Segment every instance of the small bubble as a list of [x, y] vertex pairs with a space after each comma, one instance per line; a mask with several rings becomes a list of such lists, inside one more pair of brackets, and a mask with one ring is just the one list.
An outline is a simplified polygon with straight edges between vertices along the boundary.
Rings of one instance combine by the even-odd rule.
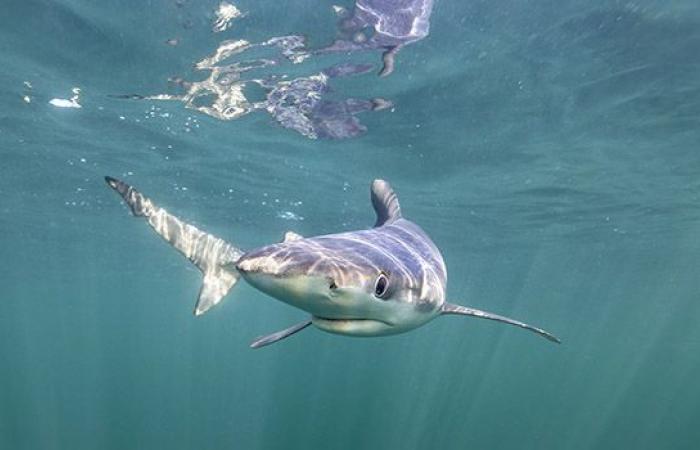
[[290, 211], [280, 211], [277, 213], [277, 217], [283, 219], [288, 220], [303, 221], [304, 217], [301, 216], [294, 213]]

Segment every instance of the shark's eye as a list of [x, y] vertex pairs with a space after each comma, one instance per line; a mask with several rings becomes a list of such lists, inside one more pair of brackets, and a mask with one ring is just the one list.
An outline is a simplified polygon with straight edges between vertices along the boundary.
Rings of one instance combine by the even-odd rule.
[[337, 286], [334, 280], [331, 279], [329, 287], [332, 291], [333, 290], [337, 288]]
[[389, 281], [387, 277], [384, 273], [380, 273], [377, 278], [375, 282], [374, 295], [379, 298], [384, 298], [387, 296], [389, 284]]

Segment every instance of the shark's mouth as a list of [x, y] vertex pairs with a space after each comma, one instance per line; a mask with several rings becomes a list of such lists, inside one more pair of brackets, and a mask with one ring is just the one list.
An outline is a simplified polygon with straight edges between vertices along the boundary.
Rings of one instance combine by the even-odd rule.
[[374, 323], [383, 324], [387, 326], [394, 326], [390, 323], [379, 319], [354, 318], [329, 318], [316, 316], [312, 316], [314, 321], [320, 321], [334, 323]]
[[396, 332], [394, 326], [387, 322], [381, 320], [360, 318], [324, 318], [313, 315], [312, 321], [315, 326], [330, 333], [359, 336], [372, 336], [388, 334], [392, 334]]

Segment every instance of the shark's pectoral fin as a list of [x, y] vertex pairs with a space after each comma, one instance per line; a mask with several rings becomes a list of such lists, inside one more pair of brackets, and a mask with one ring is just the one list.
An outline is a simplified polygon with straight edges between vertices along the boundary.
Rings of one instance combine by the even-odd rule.
[[269, 345], [278, 341], [286, 338], [298, 332], [311, 325], [312, 321], [309, 319], [286, 329], [277, 332], [269, 335], [259, 337], [253, 341], [250, 345], [251, 348], [258, 348]]
[[501, 322], [513, 325], [532, 331], [549, 340], [556, 343], [562, 343], [559, 339], [553, 335], [542, 329], [534, 327], [522, 322], [488, 312], [455, 304], [445, 303], [442, 308], [441, 315], [463, 315], [477, 317]]

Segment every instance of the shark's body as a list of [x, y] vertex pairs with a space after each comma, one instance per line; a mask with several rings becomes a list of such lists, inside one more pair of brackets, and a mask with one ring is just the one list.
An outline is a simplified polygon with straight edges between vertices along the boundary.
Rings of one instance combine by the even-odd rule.
[[[244, 255], [236, 265], [244, 277], [261, 290], [311, 314], [313, 323], [321, 329], [337, 333], [369, 336], [401, 333], [421, 325], [436, 316], [445, 302], [446, 269], [440, 252], [420, 228], [408, 220], [400, 219], [372, 229], [289, 241], [264, 247]], [[374, 292], [374, 284], [380, 274], [387, 276], [388, 286], [401, 294], [401, 301], [375, 299], [364, 303], [361, 311], [346, 308], [346, 296], [363, 294], [367, 291]], [[294, 289], [296, 283], [278, 283], [278, 278], [319, 281], [326, 289], [313, 290], [321, 295], [309, 295], [305, 289]], [[382, 317], [382, 321], [365, 319], [372, 316]], [[289, 295], [296, 290], [302, 295]], [[349, 319], [344, 324], [338, 319]], [[367, 314], [374, 309], [375, 314]]]
[[504, 322], [531, 330], [555, 342], [560, 341], [545, 331], [517, 321], [483, 311], [446, 303], [447, 271], [441, 253], [425, 232], [417, 225], [402, 217], [398, 200], [388, 183], [377, 179], [372, 185], [372, 203], [377, 214], [377, 222], [371, 229], [307, 238], [288, 232], [283, 242], [244, 252], [230, 244], [181, 221], [123, 182], [107, 177], [107, 183], [122, 196], [134, 215], [145, 217], [156, 231], [204, 272], [204, 282], [195, 311], [196, 316], [202, 314], [221, 300], [241, 276], [257, 289], [310, 314], [311, 318], [280, 332], [257, 339], [251, 346], [259, 347], [278, 341], [311, 325], [328, 332], [356, 336], [377, 336], [401, 333], [420, 326], [441, 314], [469, 315]]

